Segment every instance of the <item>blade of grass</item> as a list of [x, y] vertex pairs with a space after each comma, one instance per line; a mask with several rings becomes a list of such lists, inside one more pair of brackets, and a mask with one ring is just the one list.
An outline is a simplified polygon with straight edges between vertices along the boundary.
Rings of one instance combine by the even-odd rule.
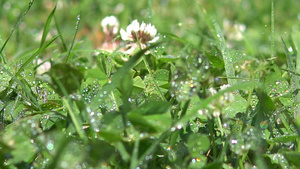
[[[14, 81], [17, 82], [19, 84], [26, 94], [26, 95], [30, 97], [31, 101], [28, 101], [33, 105], [38, 109], [41, 111], [41, 108], [38, 103], [36, 98], [34, 97], [30, 88], [31, 87], [26, 87], [26, 85], [18, 79], [16, 75], [12, 75], [14, 74], [12, 73], [3, 66], [0, 63], [0, 69], [1, 67], [0, 71], [1, 70], [5, 72], [10, 76], [12, 77], [12, 80], [10, 81]], [[4, 93], [6, 93], [5, 91]]]
[[55, 36], [55, 37], [51, 39], [48, 43], [38, 49], [33, 55], [29, 57], [26, 61], [17, 72], [15, 76], [21, 75], [20, 74], [24, 69], [26, 67], [31, 63], [32, 63], [33, 59], [35, 59], [35, 57], [45, 50], [48, 46], [56, 40], [58, 36]]
[[[57, 37], [57, 36], [55, 37], [46, 44], [40, 48], [33, 54], [29, 57], [21, 67], [16, 73], [13, 77], [16, 77], [14, 78], [10, 81], [8, 86], [12, 86], [12, 84], [16, 81], [20, 79], [17, 78], [24, 69], [31, 63], [32, 63], [33, 59], [39, 54], [47, 48]], [[7, 89], [1, 92], [0, 97], [1, 98], [3, 98], [7, 93], [9, 89], [8, 87]], [[30, 94], [29, 96], [31, 97]], [[35, 98], [34, 100], [36, 100]]]
[[[283, 45], [285, 52], [287, 60], [287, 63], [289, 71], [294, 72], [296, 73], [289, 73], [291, 74], [291, 86], [292, 92], [296, 91], [300, 89], [299, 85], [299, 81], [297, 76], [294, 74], [299, 74], [296, 69], [293, 62], [292, 57], [289, 52], [284, 40], [281, 37]], [[298, 91], [297, 93], [293, 99], [294, 104], [295, 108], [294, 106], [295, 113], [294, 111], [294, 117], [296, 120], [296, 126], [299, 132], [300, 128], [300, 117], [299, 119], [300, 113], [300, 104], [299, 106], [300, 100], [300, 94]], [[300, 61], [299, 51], [297, 51], [297, 60], [299, 59]], [[300, 139], [299, 137], [297, 141], [298, 146], [297, 147], [299, 147], [300, 145]], [[300, 149], [298, 148], [298, 152], [300, 152]], [[300, 137], [299, 134], [297, 135]]]
[[68, 50], [65, 42], [61, 32], [59, 26], [55, 17], [54, 15], [54, 18], [56, 29], [58, 33], [59, 37], [61, 40], [64, 52], [66, 52]]
[[42, 47], [45, 41], [50, 29], [50, 25], [53, 17], [56, 10], [57, 3], [54, 8], [48, 17], [45, 25], [41, 41], [40, 45], [40, 49]]
[[234, 78], [235, 76], [235, 70], [233, 64], [233, 63], [235, 59], [235, 55], [234, 55], [229, 52], [228, 51], [227, 44], [223, 35], [223, 33], [220, 27], [216, 21], [210, 18], [210, 17], [202, 7], [198, 5], [200, 9], [200, 13], [204, 16], [206, 23], [215, 38], [217, 42], [217, 45], [221, 52], [223, 57], [225, 70], [226, 72], [228, 82], [231, 86], [237, 82], [238, 81]]
[[228, 79], [227, 79], [229, 84], [231, 85], [235, 84], [237, 80], [233, 77], [235, 77], [235, 72], [234, 68], [233, 63], [235, 59], [235, 56], [229, 52], [228, 51], [227, 45], [225, 39], [223, 35], [223, 33], [220, 28], [216, 21], [212, 21], [215, 28], [217, 38], [219, 43], [218, 44], [219, 47], [221, 51], [223, 57], [226, 74]]
[[79, 119], [75, 111], [78, 110], [77, 106], [74, 105], [70, 99], [68, 94], [65, 88], [58, 78], [57, 78], [53, 76], [53, 78], [58, 85], [61, 90], [63, 93], [65, 97], [66, 98], [62, 98], [63, 103], [66, 107], [71, 118], [73, 124], [79, 136], [83, 141], [87, 142], [87, 140], [88, 140], [86, 136], [82, 130], [81, 126], [82, 123]]
[[18, 20], [11, 32], [6, 40], [0, 50], [0, 61], [1, 63], [5, 63], [6, 65], [7, 60], [3, 53], [3, 51], [6, 46], [12, 35], [18, 27], [19, 25], [27, 14], [28, 12], [31, 8], [34, 2], [34, 0], [31, 0], [29, 3], [28, 7], [27, 8], [22, 15]]
[[[271, 58], [275, 58], [276, 53], [275, 52], [275, 26], [274, 22], [275, 24], [274, 9], [274, 0], [272, 0], [271, 7]], [[274, 61], [273, 59], [272, 61]]]
[[75, 34], [74, 34], [71, 46], [66, 57], [65, 63], [69, 62], [70, 58], [70, 55], [74, 45], [75, 41], [77, 35], [80, 22], [81, 18], [81, 12], [77, 17], [76, 25], [75, 30]]

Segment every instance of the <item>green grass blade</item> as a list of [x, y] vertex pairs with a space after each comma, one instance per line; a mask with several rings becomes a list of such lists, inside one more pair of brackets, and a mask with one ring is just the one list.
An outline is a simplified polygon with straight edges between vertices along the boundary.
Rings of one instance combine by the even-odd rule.
[[41, 47], [31, 56], [26, 61], [17, 72], [15, 76], [21, 75], [20, 74], [30, 63], [32, 63], [33, 59], [36, 59], [34, 58], [46, 49], [46, 48], [56, 40], [58, 36], [55, 36], [55, 37], [51, 39], [48, 43]]
[[75, 34], [74, 34], [71, 46], [66, 57], [65, 63], [69, 62], [70, 58], [70, 55], [74, 45], [75, 41], [78, 31], [78, 29], [80, 24], [81, 16], [81, 12], [77, 17], [76, 25], [75, 30]]
[[29, 4], [27, 8], [23, 14], [18, 20], [13, 29], [4, 43], [0, 50], [0, 58], [1, 56], [0, 61], [2, 63], [6, 63], [7, 61], [7, 60], [4, 55], [3, 52], [3, 51], [6, 46], [12, 35], [18, 27], [19, 25], [27, 14], [28, 12], [31, 8], [34, 2], [34, 0], [31, 0], [29, 3]]
[[275, 50], [275, 24], [274, 9], [274, 1], [272, 0], [271, 7], [271, 58], [275, 58], [276, 55]]
[[45, 41], [50, 29], [50, 25], [53, 17], [56, 10], [56, 4], [54, 8], [48, 17], [45, 25], [41, 41], [40, 46], [40, 48], [43, 46]]
[[237, 80], [235, 78], [235, 70], [233, 65], [234, 59], [235, 61], [235, 56], [228, 51], [227, 44], [224, 37], [223, 33], [220, 27], [216, 21], [211, 19], [211, 18], [204, 10], [201, 6], [199, 6], [200, 10], [199, 10], [202, 14], [204, 17], [206, 22], [216, 41], [217, 45], [221, 52], [223, 57], [225, 69], [228, 81], [229, 84], [231, 85], [235, 84]]
[[52, 76], [53, 79], [56, 83], [62, 92], [64, 94], [65, 98], [62, 98], [62, 101], [68, 111], [69, 114], [71, 118], [73, 124], [79, 136], [82, 140], [87, 141], [87, 137], [86, 136], [82, 130], [81, 125], [82, 127], [82, 122], [81, 122], [79, 117], [78, 116], [78, 112], [76, 111], [79, 111], [77, 106], [75, 106], [71, 99], [69, 97], [68, 93], [66, 89], [59, 79], [54, 76]]
[[63, 37], [61, 31], [57, 22], [56, 18], [54, 16], [54, 18], [56, 29], [58, 33], [59, 37], [61, 40], [63, 48], [63, 50], [65, 53], [68, 49], [67, 48], [67, 46]]
[[299, 73], [297, 72], [296, 71], [296, 67], [295, 69], [294, 63], [292, 57], [289, 52], [285, 42], [283, 39], [284, 38], [281, 38], [283, 45], [286, 56], [288, 69], [289, 72], [293, 72], [295, 73], [291, 73], [291, 87], [292, 91], [294, 91], [298, 89], [299, 89], [299, 82], [297, 76], [295, 75]]
[[[299, 90], [299, 80], [298, 76], [299, 74], [296, 69], [293, 62], [292, 57], [289, 52], [284, 40], [281, 37], [283, 45], [285, 52], [286, 55], [288, 68], [290, 72], [294, 72], [295, 73], [291, 73], [291, 88], [292, 92]], [[296, 122], [298, 130], [300, 129], [300, 118], [299, 120], [300, 112], [300, 104], [299, 106], [300, 100], [300, 92], [297, 92], [297, 93], [294, 97], [293, 103], [294, 101], [294, 107], [295, 111], [294, 113], [294, 117], [296, 120]], [[299, 58], [298, 56], [299, 52], [297, 50], [297, 59]], [[298, 140], [298, 145], [300, 145], [300, 143]]]
[[[11, 76], [13, 81], [17, 82], [19, 84], [26, 94], [27, 95], [29, 96], [31, 100], [29, 102], [33, 105], [38, 109], [41, 110], [41, 109], [37, 101], [37, 98], [33, 96], [31, 89], [30, 91], [30, 87], [26, 87], [26, 86], [23, 82], [18, 79], [16, 75], [12, 75], [14, 74], [12, 73], [3, 66], [0, 63], [0, 69], [1, 67], [0, 71], [1, 70], [5, 72], [10, 76]], [[5, 91], [4, 93], [6, 93]]]
[[[17, 72], [16, 71], [15, 77], [18, 77], [21, 73], [27, 66], [33, 62], [33, 58], [34, 60], [38, 54], [39, 55], [42, 52], [51, 44], [56, 40], [57, 36], [55, 37], [46, 44], [40, 48], [29, 57]], [[6, 90], [2, 92], [1, 91], [0, 97], [2, 97], [6, 94], [7, 90]], [[9, 84], [10, 87], [15, 81], [15, 79], [12, 79]]]
[[228, 79], [228, 83], [231, 85], [235, 84], [237, 80], [235, 78], [235, 70], [233, 65], [234, 59], [235, 61], [235, 56], [229, 52], [228, 51], [227, 44], [223, 35], [223, 33], [221, 29], [217, 23], [216, 21], [212, 21], [216, 32], [216, 38], [218, 42], [218, 46], [220, 49], [223, 57], [226, 74]]

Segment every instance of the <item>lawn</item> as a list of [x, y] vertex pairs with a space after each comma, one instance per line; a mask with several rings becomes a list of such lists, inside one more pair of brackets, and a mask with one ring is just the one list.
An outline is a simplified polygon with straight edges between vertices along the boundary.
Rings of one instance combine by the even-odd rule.
[[255, 168], [262, 169], [300, 168], [300, 95], [299, 91], [300, 59], [300, 14], [298, 8], [300, 1], [292, 0], [278, 1], [244, 0], [212, 1], [196, 0], [146, 0], [142, 1], [128, 0], [84, 0], [56, 0], [32, 1], [2, 0], [0, 6], [0, 168], [6, 169], [23, 168], [95, 169], [100, 168], [139, 169], [150, 168], [179, 169], [183, 168], [204, 169], [232, 168], [247, 169]]

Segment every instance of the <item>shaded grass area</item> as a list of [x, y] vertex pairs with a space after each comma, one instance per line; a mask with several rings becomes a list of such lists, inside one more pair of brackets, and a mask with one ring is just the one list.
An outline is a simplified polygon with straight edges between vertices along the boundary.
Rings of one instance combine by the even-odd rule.
[[[5, 1], [0, 1], [0, 44], [1, 48], [0, 83], [0, 168], [188, 168], [300, 168], [298, 160], [299, 152], [299, 65], [299, 15], [296, 7], [298, 2], [290, 0], [284, 1], [247, 1], [235, 0], [220, 2], [215, 0], [208, 2], [194, 0], [180, 1], [157, 0], [137, 1], [90, 1]], [[124, 54], [126, 45], [119, 34], [111, 43], [121, 43], [114, 51], [108, 51], [103, 48], [106, 36], [100, 25], [101, 20], [107, 15], [114, 15], [119, 19], [120, 27], [124, 29], [134, 19], [155, 25], [158, 32], [159, 42], [149, 45], [144, 49], [135, 51], [132, 55]]]

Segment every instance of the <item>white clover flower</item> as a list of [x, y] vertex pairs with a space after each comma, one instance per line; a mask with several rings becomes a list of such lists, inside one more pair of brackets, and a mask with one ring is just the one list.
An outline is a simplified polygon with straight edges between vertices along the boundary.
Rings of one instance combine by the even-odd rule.
[[[107, 16], [101, 21], [101, 25], [103, 30], [104, 35], [102, 44], [101, 45], [98, 49], [103, 51], [112, 52], [116, 50], [119, 46], [120, 42], [118, 39], [116, 39], [118, 31], [119, 31], [119, 23], [118, 19], [114, 16]], [[94, 54], [96, 56], [101, 52], [96, 51]]]
[[148, 24], [147, 24], [143, 22], [141, 24], [136, 20], [134, 20], [131, 24], [127, 26], [126, 31], [123, 29], [120, 30], [120, 32], [122, 40], [130, 42], [128, 46], [127, 44], [127, 48], [130, 48], [124, 53], [132, 53], [136, 47], [137, 48], [139, 45], [141, 49], [142, 49], [146, 48], [147, 44], [156, 42], [159, 38], [157, 35], [156, 37], [157, 31], [154, 25]]
[[110, 35], [114, 35], [118, 33], [119, 26], [119, 22], [117, 18], [114, 16], [109, 16], [105, 17], [101, 22], [101, 25], [103, 29], [103, 32], [106, 34]]

